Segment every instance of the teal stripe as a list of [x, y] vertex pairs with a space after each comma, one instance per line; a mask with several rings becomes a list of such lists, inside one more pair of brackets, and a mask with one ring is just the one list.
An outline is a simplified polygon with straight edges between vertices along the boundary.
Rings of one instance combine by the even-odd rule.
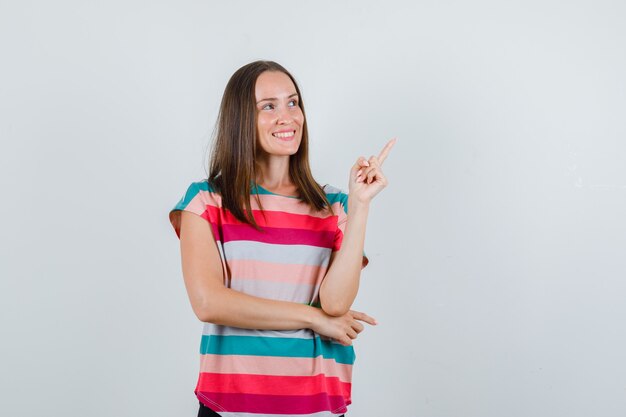
[[[215, 190], [205, 179], [204, 181], [194, 182], [190, 185], [182, 199], [178, 202], [173, 210], [183, 210], [193, 199], [200, 191], [215, 192]], [[348, 195], [341, 192], [339, 193], [330, 193], [326, 195], [331, 205], [338, 202], [342, 204], [345, 213], [347, 213], [347, 203]], [[270, 195], [275, 195], [275, 194], [253, 183], [251, 185], [251, 194]]]
[[172, 210], [184, 210], [187, 206], [200, 191], [214, 192], [213, 188], [209, 186], [208, 182], [206, 181], [196, 182], [192, 183], [188, 188], [185, 194]]
[[326, 194], [327, 200], [328, 198], [330, 205], [334, 204], [338, 202], [341, 203], [345, 213], [347, 214], [347, 208], [348, 204], [347, 203], [348, 195], [344, 193], [328, 193], [330, 194]]
[[353, 365], [355, 359], [355, 354], [352, 346], [345, 346], [324, 340], [317, 336], [313, 339], [267, 337], [249, 336], [234, 336], [202, 335], [200, 354], [237, 355], [267, 356], [280, 357], [297, 357], [312, 358], [322, 356], [327, 359], [333, 359], [338, 363]]
[[267, 190], [256, 184], [252, 183], [251, 186], [251, 194], [268, 195], [279, 195], [274, 193], [273, 193], [268, 190]]

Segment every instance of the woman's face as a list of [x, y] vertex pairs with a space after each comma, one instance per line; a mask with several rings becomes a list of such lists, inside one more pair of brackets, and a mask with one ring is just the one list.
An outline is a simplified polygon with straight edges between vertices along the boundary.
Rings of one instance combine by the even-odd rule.
[[294, 85], [288, 75], [278, 71], [265, 71], [257, 79], [255, 89], [257, 116], [257, 132], [259, 149], [270, 155], [283, 156], [291, 155], [296, 153], [300, 144], [302, 136], [302, 129], [304, 122], [304, 115], [299, 105], [299, 98]]

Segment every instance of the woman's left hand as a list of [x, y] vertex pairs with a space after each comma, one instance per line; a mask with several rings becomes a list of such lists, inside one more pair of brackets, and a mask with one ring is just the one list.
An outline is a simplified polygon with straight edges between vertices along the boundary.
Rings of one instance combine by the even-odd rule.
[[388, 184], [387, 180], [382, 171], [381, 167], [383, 163], [396, 141], [395, 137], [386, 144], [378, 156], [371, 156], [367, 161], [364, 157], [360, 157], [352, 168], [350, 173], [349, 188], [349, 192], [350, 200], [355, 200], [361, 203], [368, 203]]

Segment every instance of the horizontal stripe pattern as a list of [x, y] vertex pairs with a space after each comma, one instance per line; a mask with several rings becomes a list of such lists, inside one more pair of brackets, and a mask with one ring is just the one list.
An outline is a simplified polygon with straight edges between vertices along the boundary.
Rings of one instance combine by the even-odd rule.
[[228, 336], [232, 335], [237, 336], [250, 336], [283, 338], [284, 337], [291, 338], [312, 339], [315, 334], [312, 330], [308, 329], [284, 330], [247, 329], [221, 325], [210, 323], [204, 323], [202, 335], [215, 335]]
[[[286, 212], [282, 212], [262, 211], [257, 209], [253, 209], [252, 213], [255, 220], [260, 227], [266, 227], [280, 223], [282, 227], [296, 229], [315, 229], [313, 230], [336, 232], [339, 216], [318, 217], [305, 214], [294, 214]], [[220, 207], [215, 206], [208, 204], [205, 209], [209, 218], [215, 219], [219, 218], [222, 225], [238, 225], [242, 223], [231, 213], [227, 211], [222, 211]]]
[[[288, 417], [284, 414], [278, 414], [256, 413], [252, 414], [246, 413], [237, 413], [221, 411], [219, 415], [223, 417], [252, 417], [250, 416], [257, 417]], [[308, 413], [307, 412], [306, 417], [336, 417], [342, 413], [333, 413], [329, 411], [322, 411], [324, 412]]]
[[288, 228], [264, 227], [261, 231], [256, 230], [248, 225], [242, 224], [238, 225], [221, 225], [221, 239], [224, 243], [241, 240], [284, 245], [307, 245], [325, 248], [333, 248], [336, 232]]
[[340, 414], [346, 412], [351, 400], [339, 395], [334, 396], [330, 396], [324, 393], [320, 394], [304, 395], [270, 395], [206, 392], [197, 390], [196, 394], [200, 398], [211, 401], [206, 405], [210, 407], [219, 407], [215, 411], [225, 410], [239, 412], [244, 412], [253, 414], [262, 413], [267, 413], [286, 414], [290, 416], [299, 415], [307, 415], [318, 412], [325, 411], [329, 411]]
[[279, 282], [309, 284], [314, 284], [320, 281], [326, 274], [327, 268], [320, 265], [310, 265], [283, 263], [275, 263], [256, 260], [250, 260], [238, 259], [229, 261], [230, 273], [233, 278]]
[[352, 346], [345, 346], [329, 340], [322, 340], [320, 336], [316, 336], [312, 339], [259, 337], [255, 336], [232, 336], [202, 335], [200, 354], [237, 355], [268, 356], [315, 358], [321, 356], [327, 359], [334, 359], [337, 363], [348, 364], [354, 364], [355, 356]]
[[[200, 347], [200, 371], [195, 391], [200, 401], [223, 416], [238, 417], [304, 416], [313, 417], [336, 416], [346, 412], [351, 400], [352, 367], [356, 358], [353, 346], [345, 346], [310, 329], [280, 330], [245, 329], [208, 323], [204, 323]], [[328, 269], [332, 253], [341, 247], [347, 219], [347, 195], [332, 186], [323, 187], [331, 205], [328, 210], [317, 211], [298, 198], [278, 195], [260, 187], [253, 187], [250, 200], [253, 216], [260, 229], [244, 224], [223, 208], [221, 196], [205, 181], [191, 183], [183, 197], [170, 212], [170, 222], [180, 237], [180, 212], [189, 211], [208, 221], [218, 246], [225, 273], [224, 284], [233, 290], [257, 297], [294, 302], [314, 306], [320, 306], [319, 289]]]
[[337, 395], [346, 397], [350, 395], [350, 383], [342, 382], [338, 378], [320, 374], [312, 376], [285, 376], [246, 374], [203, 373], [197, 388], [203, 392], [226, 393], [238, 393], [242, 392], [261, 395], [305, 395], [325, 393], [331, 396]]
[[335, 377], [342, 381], [350, 381], [352, 369], [351, 365], [338, 363], [332, 359], [328, 359], [318, 356], [312, 360], [308, 358], [264, 357], [260, 361], [258, 357], [243, 355], [223, 355], [203, 354], [200, 360], [200, 372], [209, 374], [213, 373], [236, 374], [254, 372], [261, 375], [274, 375], [295, 376], [316, 375], [323, 374], [330, 377]]
[[237, 279], [233, 278], [229, 285], [231, 289], [257, 297], [308, 304], [309, 301], [315, 297], [319, 289], [319, 285], [315, 284], [297, 284], [281, 282], [267, 282], [259, 280], [255, 280]]
[[297, 264], [317, 266], [321, 265], [327, 267], [332, 250], [327, 248], [315, 247], [311, 247], [304, 245], [277, 245], [259, 242], [243, 241], [235, 241], [223, 244], [224, 251], [224, 255], [228, 261], [233, 260], [255, 260], [278, 263]]

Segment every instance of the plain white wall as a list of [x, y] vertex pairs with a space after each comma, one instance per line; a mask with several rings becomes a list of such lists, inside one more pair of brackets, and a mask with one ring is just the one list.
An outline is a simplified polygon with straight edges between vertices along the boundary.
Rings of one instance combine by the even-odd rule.
[[201, 326], [191, 311], [181, 276], [178, 241], [166, 216], [190, 182], [205, 177], [206, 152], [223, 89], [230, 75], [243, 64], [259, 58], [277, 60], [294, 73], [302, 88], [312, 139], [312, 163], [318, 180], [346, 188], [349, 167], [359, 155], [370, 156], [394, 135], [400, 139], [384, 167], [391, 184], [373, 203], [365, 246], [372, 263], [365, 269], [356, 307], [377, 317], [381, 324], [357, 338], [351, 417], [625, 416], [626, 412], [626, 280], [626, 81], [626, 5], [619, 1], [289, 1], [156, 1], [3, 1], [0, 5], [0, 183], [2, 187], [1, 279], [0, 414], [10, 416], [193, 416], [198, 408], [194, 397]]

